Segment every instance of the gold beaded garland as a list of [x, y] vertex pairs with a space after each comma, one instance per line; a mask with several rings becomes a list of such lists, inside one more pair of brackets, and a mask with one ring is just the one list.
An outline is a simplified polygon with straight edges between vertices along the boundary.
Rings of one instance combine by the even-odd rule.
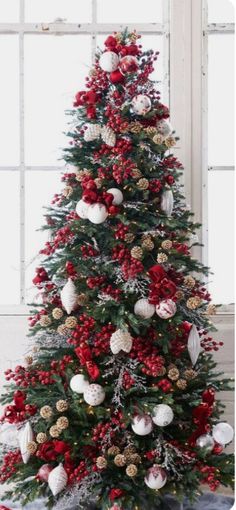
[[63, 412], [67, 410], [69, 406], [67, 401], [65, 400], [58, 400], [56, 404], [56, 408], [58, 412]]

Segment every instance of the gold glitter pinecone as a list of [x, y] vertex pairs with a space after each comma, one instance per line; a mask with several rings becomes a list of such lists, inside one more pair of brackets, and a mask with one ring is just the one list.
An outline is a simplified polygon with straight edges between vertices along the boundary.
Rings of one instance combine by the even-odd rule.
[[175, 146], [176, 145], [176, 141], [174, 137], [170, 136], [171, 137], [166, 138], [164, 142], [167, 148], [170, 148]]
[[37, 434], [36, 439], [37, 443], [42, 444], [46, 442], [47, 440], [47, 434], [43, 432], [41, 432]]
[[61, 336], [62, 334], [62, 336], [67, 334], [68, 332], [68, 328], [64, 325], [66, 324], [62, 324], [58, 326], [57, 331]]
[[96, 464], [99, 469], [105, 469], [107, 466], [107, 460], [104, 458], [106, 457], [100, 456], [96, 459]]
[[72, 329], [75, 328], [78, 322], [76, 317], [72, 316], [68, 317], [67, 317], [65, 321], [65, 325], [68, 329]]
[[129, 464], [140, 464], [141, 462], [141, 458], [139, 454], [137, 453], [131, 453], [133, 454], [129, 454], [125, 455], [126, 463]]
[[131, 174], [132, 172], [132, 177], [135, 179], [140, 179], [142, 176], [142, 171], [141, 173], [140, 169], [136, 168], [133, 168]]
[[153, 136], [153, 142], [158, 145], [161, 145], [163, 143], [164, 139], [164, 138], [161, 134], [157, 134]]
[[184, 379], [178, 379], [176, 383], [176, 384], [178, 388], [178, 389], [185, 390], [187, 386], [187, 381]]
[[132, 133], [137, 134], [135, 133], [139, 134], [142, 129], [142, 124], [140, 122], [136, 121], [129, 123], [129, 131]]
[[195, 370], [191, 369], [186, 369], [183, 374], [186, 379], [189, 380], [193, 379], [197, 377], [197, 372]]
[[202, 300], [201, 299], [199, 296], [193, 296], [188, 299], [186, 304], [188, 308], [193, 310], [197, 308], [201, 305]]
[[51, 325], [51, 318], [46, 315], [42, 315], [39, 321], [40, 326], [43, 327], [49, 327], [47, 326]]
[[188, 275], [184, 277], [184, 284], [187, 288], [192, 289], [195, 285], [196, 281], [195, 280], [191, 275]]
[[178, 379], [180, 374], [178, 369], [175, 367], [176, 368], [172, 368], [168, 371], [168, 375], [167, 373], [169, 379], [173, 381], [179, 380]]
[[36, 442], [32, 441], [28, 442], [28, 443], [26, 447], [27, 452], [31, 454], [34, 454], [37, 450], [37, 446]]
[[154, 248], [154, 243], [151, 237], [152, 236], [143, 236], [142, 239], [142, 248], [147, 250], [148, 251], [152, 251]]
[[143, 252], [142, 248], [138, 246], [134, 246], [131, 250], [131, 255], [134, 259], [141, 260], [143, 256]]
[[56, 426], [58, 425], [52, 425], [49, 430], [49, 433], [51, 437], [56, 438], [60, 436], [61, 432], [61, 430]]
[[112, 445], [113, 446], [109, 447], [108, 452], [107, 450], [108, 455], [113, 456], [115, 456], [119, 454], [120, 452], [120, 448], [118, 446]]
[[156, 127], [152, 126], [147, 126], [149, 127], [144, 128], [144, 131], [150, 136], [154, 136], [157, 132], [157, 131]]
[[173, 244], [171, 240], [164, 240], [163, 242], [162, 240], [161, 247], [166, 250], [170, 250], [171, 249]]
[[83, 306], [88, 302], [88, 298], [86, 294], [82, 293], [78, 295], [77, 302], [79, 306]]
[[54, 308], [52, 311], [52, 317], [56, 320], [60, 320], [62, 318], [64, 313], [62, 309], [60, 308]]
[[68, 402], [65, 400], [58, 400], [56, 404], [56, 408], [58, 412], [66, 412], [64, 411], [68, 410], [69, 406]]
[[40, 413], [41, 417], [45, 419], [49, 419], [53, 414], [53, 411], [51, 407], [47, 405], [43, 406], [40, 410]]
[[67, 417], [66, 416], [62, 416], [57, 419], [56, 425], [59, 430], [63, 430], [67, 429], [69, 425], [69, 421]]
[[33, 357], [30, 355], [26, 355], [24, 359], [25, 359], [25, 363], [28, 365], [32, 365], [33, 361]]
[[215, 305], [213, 304], [209, 304], [207, 307], [206, 311], [207, 315], [216, 315], [216, 311], [217, 309]]
[[175, 298], [178, 300], [182, 300], [184, 297], [184, 292], [181, 290], [177, 290], [175, 294]]
[[168, 257], [165, 253], [161, 252], [157, 255], [157, 261], [159, 264], [167, 262], [168, 258]]
[[135, 477], [137, 474], [138, 470], [136, 465], [135, 464], [131, 464], [127, 466], [126, 471], [127, 476], [131, 477]]
[[136, 236], [132, 233], [126, 233], [124, 237], [124, 240], [128, 243], [130, 243], [134, 241], [135, 237]]
[[114, 463], [117, 467], [121, 467], [125, 466], [126, 462], [125, 457], [123, 454], [117, 454], [114, 459]]
[[149, 183], [148, 179], [144, 178], [142, 178], [138, 180], [137, 185], [138, 189], [142, 191], [144, 191], [148, 189], [149, 187]]
[[69, 186], [67, 186], [63, 189], [62, 193], [64, 197], [68, 198], [72, 195], [73, 191], [73, 187], [68, 185]]
[[91, 170], [85, 169], [81, 170], [79, 170], [76, 175], [76, 180], [80, 182], [82, 181], [84, 177], [92, 175], [91, 174]]

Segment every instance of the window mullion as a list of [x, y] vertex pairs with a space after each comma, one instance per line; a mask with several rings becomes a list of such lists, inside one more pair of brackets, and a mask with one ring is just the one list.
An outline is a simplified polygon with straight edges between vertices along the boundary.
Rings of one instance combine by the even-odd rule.
[[[19, 102], [20, 102], [19, 106], [20, 138], [19, 143], [20, 141], [20, 303], [23, 304], [25, 303], [25, 150], [24, 127], [24, 33], [20, 31], [19, 36]], [[20, 23], [24, 23], [24, 0], [20, 0]]]

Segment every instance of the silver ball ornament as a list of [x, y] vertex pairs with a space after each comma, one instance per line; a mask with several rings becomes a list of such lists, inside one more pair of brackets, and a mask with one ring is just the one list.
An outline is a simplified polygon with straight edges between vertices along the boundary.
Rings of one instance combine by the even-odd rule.
[[196, 441], [196, 444], [199, 448], [204, 449], [209, 453], [213, 450], [215, 443], [214, 439], [213, 438], [210, 434], [204, 434], [200, 436], [199, 436]]

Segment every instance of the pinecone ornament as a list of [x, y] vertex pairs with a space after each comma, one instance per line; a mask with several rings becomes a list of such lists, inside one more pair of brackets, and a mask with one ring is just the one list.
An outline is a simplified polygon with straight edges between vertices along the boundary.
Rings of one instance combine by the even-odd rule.
[[33, 454], [37, 451], [37, 445], [34, 441], [30, 441], [30, 443], [29, 441], [26, 447], [28, 453]]
[[116, 141], [116, 137], [115, 133], [110, 127], [106, 126], [104, 126], [101, 131], [101, 135], [102, 139], [106, 145], [113, 147], [115, 146]]
[[144, 178], [141, 178], [137, 183], [137, 185], [138, 189], [144, 191], [148, 189], [149, 187], [149, 183], [148, 179]]
[[107, 450], [108, 455], [113, 456], [115, 456], [119, 454], [120, 452], [120, 448], [118, 446], [112, 445], [113, 446], [109, 447], [108, 452]]
[[131, 250], [131, 256], [136, 259], [139, 260], [141, 260], [143, 256], [143, 252], [142, 248], [138, 246], [134, 246]]
[[161, 245], [162, 249], [167, 250], [171, 249], [173, 244], [172, 241], [167, 239], [167, 240], [162, 241]]
[[55, 320], [59, 320], [63, 317], [63, 313], [64, 314], [62, 309], [60, 308], [54, 308], [52, 311], [52, 315]]
[[49, 419], [53, 414], [53, 411], [51, 407], [47, 405], [43, 406], [40, 410], [40, 413], [41, 417], [45, 419]]
[[87, 128], [84, 133], [84, 140], [87, 142], [93, 141], [99, 138], [101, 133], [101, 126], [98, 124], [90, 124], [86, 126], [88, 127]]
[[105, 469], [107, 466], [107, 459], [106, 461], [105, 457], [101, 456], [96, 459], [96, 464], [99, 469]]
[[47, 440], [47, 434], [42, 432], [41, 432], [37, 434], [36, 439], [37, 443], [42, 444], [46, 442]]
[[126, 471], [127, 476], [131, 477], [135, 477], [137, 474], [138, 470], [136, 465], [132, 464], [131, 464], [127, 466]]
[[77, 324], [77, 322], [78, 322], [76, 317], [72, 316], [71, 316], [67, 318], [66, 317], [65, 324], [66, 328], [71, 329], [75, 328]]
[[49, 317], [46, 315], [42, 315], [39, 321], [39, 323], [41, 327], [45, 327], [45, 328], [51, 325], [51, 321], [50, 317]]
[[67, 429], [69, 425], [69, 421], [67, 417], [66, 416], [62, 416], [57, 419], [56, 426], [59, 430], [63, 430]]
[[132, 168], [132, 177], [135, 179], [140, 179], [142, 177], [142, 173], [138, 168], [134, 168], [133, 170]]
[[56, 404], [56, 408], [58, 412], [66, 412], [64, 411], [68, 410], [68, 408], [69, 406], [67, 401], [65, 400], [58, 400]]
[[117, 467], [121, 467], [125, 466], [126, 462], [125, 456], [123, 454], [119, 454], [115, 456], [114, 461], [114, 462]]
[[148, 251], [152, 251], [154, 248], [154, 243], [151, 237], [152, 236], [143, 236], [142, 241], [142, 248], [147, 250]]

